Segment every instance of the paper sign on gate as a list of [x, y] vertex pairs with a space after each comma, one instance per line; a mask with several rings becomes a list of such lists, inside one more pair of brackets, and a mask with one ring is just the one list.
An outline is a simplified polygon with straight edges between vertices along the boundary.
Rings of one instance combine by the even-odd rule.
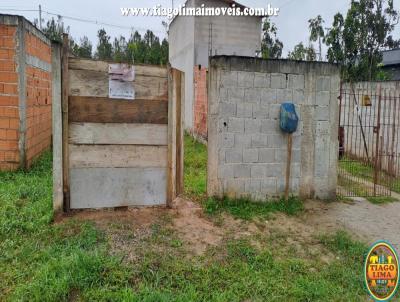
[[129, 99], [131, 100], [135, 99], [135, 92], [133, 83], [135, 76], [134, 67], [127, 64], [109, 64], [109, 98]]

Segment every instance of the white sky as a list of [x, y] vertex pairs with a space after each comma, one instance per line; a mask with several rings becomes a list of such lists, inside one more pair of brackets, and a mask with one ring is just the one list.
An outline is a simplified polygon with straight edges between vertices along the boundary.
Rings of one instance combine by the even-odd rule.
[[[56, 0], [0, 0], [0, 13], [19, 14], [32, 21], [38, 17], [38, 12], [11, 11], [6, 9], [27, 9], [36, 10], [41, 3], [42, 10], [67, 16], [75, 17], [130, 27], [142, 32], [146, 29], [152, 29], [158, 36], [165, 37], [165, 30], [161, 24], [163, 19], [159, 17], [122, 17], [120, 11], [120, 7], [153, 7], [158, 4], [164, 7], [172, 7], [172, 0], [148, 0], [144, 1], [134, 0], [115, 0], [111, 1], [101, 0], [70, 0], [66, 1]], [[278, 37], [284, 44], [284, 56], [299, 42], [308, 43], [308, 20], [320, 14], [326, 22], [324, 27], [330, 27], [334, 16], [338, 12], [345, 13], [351, 0], [273, 0], [269, 1], [261, 0], [239, 0], [238, 2], [251, 7], [264, 7], [269, 3], [274, 6], [280, 7], [280, 15], [272, 18], [278, 28]], [[86, 34], [95, 46], [97, 30], [103, 26], [112, 37], [123, 35], [129, 38], [130, 30], [64, 19], [65, 25], [70, 26], [70, 32], [75, 41]], [[400, 38], [400, 25], [397, 25], [394, 35], [396, 39]], [[400, 10], [400, 0], [394, 0], [396, 9]], [[184, 4], [184, 0], [174, 0], [174, 5]], [[44, 12], [42, 16], [46, 19], [52, 18]]]

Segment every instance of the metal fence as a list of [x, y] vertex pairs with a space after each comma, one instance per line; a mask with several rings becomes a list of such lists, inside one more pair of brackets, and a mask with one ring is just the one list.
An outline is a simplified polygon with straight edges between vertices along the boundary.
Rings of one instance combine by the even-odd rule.
[[345, 196], [390, 196], [392, 191], [400, 191], [400, 168], [399, 157], [400, 145], [399, 136], [400, 114], [400, 94], [399, 90], [383, 89], [379, 84], [375, 90], [368, 86], [356, 87], [352, 84], [342, 85], [339, 100], [339, 156], [338, 179], [338, 194]]

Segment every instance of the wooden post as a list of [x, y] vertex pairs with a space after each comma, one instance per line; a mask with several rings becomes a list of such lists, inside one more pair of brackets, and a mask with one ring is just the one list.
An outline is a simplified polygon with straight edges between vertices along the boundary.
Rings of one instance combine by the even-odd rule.
[[68, 34], [63, 34], [62, 59], [62, 143], [63, 165], [63, 181], [64, 203], [64, 211], [67, 212], [70, 210], [70, 202], [69, 179], [69, 159], [68, 136], [68, 102], [69, 88], [68, 67], [69, 41]]
[[178, 196], [183, 193], [184, 189], [183, 184], [183, 152], [184, 152], [183, 147], [184, 134], [183, 127], [182, 110], [182, 106], [184, 91], [184, 73], [179, 71], [177, 74], [176, 85], [177, 92], [176, 109], [176, 121], [177, 119], [176, 126], [176, 195]]
[[292, 133], [289, 133], [288, 136], [287, 155], [286, 177], [285, 200], [288, 200], [289, 196], [290, 180], [291, 161], [292, 153]]
[[176, 113], [177, 115], [176, 107], [177, 93], [176, 85], [177, 71], [169, 66], [168, 71], [168, 149], [167, 182], [167, 207], [172, 208], [172, 203], [176, 196], [176, 131]]

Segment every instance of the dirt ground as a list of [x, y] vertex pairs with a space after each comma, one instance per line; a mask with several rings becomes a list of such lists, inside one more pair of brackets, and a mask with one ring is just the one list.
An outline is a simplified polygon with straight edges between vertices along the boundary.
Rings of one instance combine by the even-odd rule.
[[347, 229], [356, 239], [360, 239], [368, 243], [381, 239], [390, 241], [396, 248], [400, 248], [400, 231], [398, 220], [400, 209], [400, 202], [381, 205], [375, 205], [361, 198], [349, 203], [339, 202], [328, 202], [309, 200], [305, 202], [305, 211], [297, 216], [290, 217], [281, 213], [271, 214], [270, 218], [264, 220], [244, 221], [225, 214], [217, 218], [206, 217], [200, 205], [188, 199], [178, 198], [174, 203], [172, 209], [158, 208], [129, 208], [118, 210], [90, 210], [77, 212], [71, 215], [76, 219], [92, 221], [103, 230], [111, 243], [111, 252], [117, 253], [122, 252], [126, 255], [128, 262], [136, 260], [135, 248], [139, 242], [151, 235], [153, 226], [162, 225], [172, 228], [184, 245], [189, 254], [198, 255], [204, 254], [209, 247], [216, 247], [227, 238], [239, 238], [256, 235], [269, 237], [272, 243], [294, 249], [303, 256], [312, 255], [319, 255], [323, 261], [329, 262], [332, 258], [332, 254], [321, 253], [322, 248], [317, 237], [326, 234], [331, 234], [340, 229]]

